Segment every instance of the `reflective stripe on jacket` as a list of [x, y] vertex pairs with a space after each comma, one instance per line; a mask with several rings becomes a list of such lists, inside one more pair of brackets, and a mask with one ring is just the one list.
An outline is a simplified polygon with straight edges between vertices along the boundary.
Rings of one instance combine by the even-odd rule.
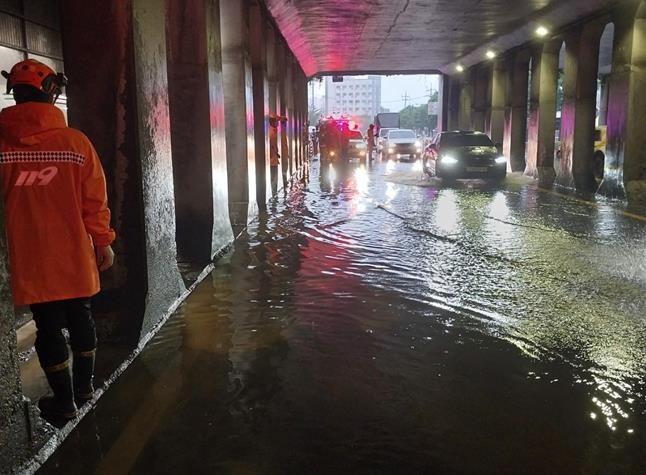
[[30, 102], [3, 109], [0, 113], [0, 183], [4, 200], [12, 285], [14, 304], [19, 305], [91, 296], [100, 291], [99, 279], [93, 245], [106, 246], [113, 242], [116, 233], [110, 228], [110, 211], [108, 207], [105, 178], [100, 161], [89, 139], [80, 131], [67, 127], [62, 111], [51, 104]]

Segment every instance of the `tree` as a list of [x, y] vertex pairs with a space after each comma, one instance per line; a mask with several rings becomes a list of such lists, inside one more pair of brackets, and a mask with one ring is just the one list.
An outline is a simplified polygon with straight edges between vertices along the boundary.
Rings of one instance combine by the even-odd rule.
[[402, 128], [417, 130], [423, 130], [430, 127], [430, 123], [428, 113], [428, 108], [427, 104], [416, 106], [408, 106], [400, 111], [400, 123]]

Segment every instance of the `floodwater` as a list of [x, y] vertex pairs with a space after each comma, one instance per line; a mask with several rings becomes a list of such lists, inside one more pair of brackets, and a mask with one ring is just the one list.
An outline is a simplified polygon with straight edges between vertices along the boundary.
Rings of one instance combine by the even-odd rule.
[[506, 473], [646, 473], [646, 219], [623, 211], [617, 204], [585, 202], [544, 191], [520, 177], [511, 177], [500, 187], [475, 181], [448, 186], [423, 177], [418, 164], [377, 162], [373, 167], [331, 170], [314, 161], [307, 175], [271, 205], [269, 215], [256, 222], [199, 286], [38, 473], [221, 473], [225, 474]]

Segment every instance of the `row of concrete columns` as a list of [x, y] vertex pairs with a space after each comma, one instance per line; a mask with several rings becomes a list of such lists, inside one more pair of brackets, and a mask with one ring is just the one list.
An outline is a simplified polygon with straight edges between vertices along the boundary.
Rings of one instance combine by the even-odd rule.
[[[178, 0], [129, 0], [121, 2], [89, 2], [85, 0], [63, 1], [61, 16], [65, 71], [71, 82], [67, 90], [69, 124], [84, 131], [95, 145], [105, 169], [117, 238], [114, 246], [118, 257], [114, 268], [103, 276], [101, 292], [94, 303], [103, 344], [111, 339], [127, 340], [134, 345], [157, 325], [187, 289], [177, 261], [187, 262], [199, 271], [232, 242], [235, 237], [303, 167], [306, 160], [307, 80], [294, 56], [260, 1]], [[0, 466], [9, 467], [17, 461], [16, 452], [28, 452], [27, 426], [19, 380], [7, 269], [0, 266], [0, 388], [0, 441]], [[267, 128], [270, 113], [287, 117], [280, 134], [281, 163], [275, 170], [269, 164]], [[6, 263], [6, 250], [0, 238], [0, 262]]]
[[[646, 1], [621, 4], [614, 10], [567, 29], [561, 34], [540, 42], [535, 42], [498, 56], [495, 60], [476, 65], [459, 74], [444, 78], [450, 91], [444, 105], [449, 110], [448, 127], [480, 130], [489, 134], [494, 142], [500, 143], [513, 171], [521, 171], [537, 179], [542, 186], [551, 186], [555, 183], [585, 193], [599, 192], [611, 197], [626, 198], [631, 202], [646, 201], [646, 136], [642, 129], [646, 98], [646, 75], [644, 68], [646, 61]], [[597, 80], [599, 76], [599, 44], [604, 28], [609, 23], [614, 24], [613, 62], [610, 74], [603, 74], [601, 103], [597, 105]], [[593, 176], [594, 135], [597, 106], [599, 110], [599, 124], [607, 124], [607, 141], [604, 178], [600, 187]], [[556, 95], [559, 70], [559, 52], [565, 43], [565, 59], [560, 137], [561, 157], [555, 170]]]

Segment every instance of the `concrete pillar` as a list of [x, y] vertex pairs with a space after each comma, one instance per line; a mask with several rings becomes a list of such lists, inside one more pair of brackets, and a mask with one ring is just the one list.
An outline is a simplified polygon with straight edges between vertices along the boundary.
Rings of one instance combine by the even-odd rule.
[[234, 236], [229, 215], [228, 176], [225, 125], [224, 90], [222, 60], [222, 50], [220, 22], [220, 0], [206, 0], [206, 4], [207, 52], [209, 94], [211, 135], [211, 164], [212, 168], [211, 179], [213, 183], [213, 213], [212, 248], [214, 252], [220, 252], [224, 246], [230, 244]]
[[564, 187], [575, 187], [577, 191], [584, 193], [596, 192], [597, 184], [594, 176], [593, 165], [594, 139], [596, 108], [597, 78], [599, 51], [599, 42], [603, 27], [600, 22], [591, 22], [580, 28], [572, 31], [565, 37], [565, 66], [563, 86], [564, 96], [561, 117], [561, 159], [557, 171], [557, 182]]
[[287, 114], [289, 118], [287, 124], [287, 133], [288, 137], [290, 154], [289, 169], [290, 175], [293, 175], [297, 169], [296, 161], [297, 157], [296, 126], [297, 119], [295, 109], [295, 92], [296, 84], [294, 61], [293, 55], [288, 47], [288, 69], [288, 77], [289, 87], [287, 91]]
[[227, 158], [229, 189], [229, 207], [231, 223], [236, 236], [257, 214], [254, 125], [252, 73], [251, 59], [249, 54], [247, 18], [247, 2], [235, 2], [225, 1], [220, 4], [221, 12], [222, 55], [224, 85]]
[[[276, 59], [278, 75], [277, 100], [277, 111], [279, 116], [284, 117], [286, 114], [286, 91], [285, 60], [285, 47], [282, 39], [277, 38], [276, 47]], [[281, 120], [279, 127], [279, 141], [280, 161], [279, 172], [283, 186], [285, 192], [288, 184], [287, 166], [288, 168], [288, 155], [289, 149], [286, 137], [286, 130]]]
[[538, 178], [541, 186], [551, 187], [555, 178], [554, 162], [556, 105], [556, 93], [558, 78], [558, 60], [561, 43], [560, 39], [547, 42], [537, 49], [533, 58], [528, 131], [528, 150], [525, 174]]
[[300, 86], [297, 63], [292, 57], [292, 107], [291, 114], [293, 118], [291, 126], [291, 129], [293, 133], [292, 138], [293, 162], [293, 169], [294, 173], [300, 169], [302, 156], [301, 156], [300, 117], [299, 97], [300, 93], [299, 86]]
[[303, 109], [303, 74], [296, 62], [298, 84], [297, 88], [298, 96], [297, 94], [296, 106], [298, 113], [298, 124], [296, 136], [297, 136], [299, 147], [299, 167], [303, 167], [305, 160], [305, 150], [304, 146], [305, 144], [303, 131], [306, 126], [306, 118]]
[[282, 66], [281, 87], [281, 116], [288, 119], [281, 121], [280, 134], [281, 132], [281, 160], [283, 179], [286, 183], [293, 173], [292, 160], [292, 148], [290, 127], [291, 113], [292, 77], [290, 52], [284, 42], [281, 42], [282, 46], [281, 51]]
[[70, 0], [62, 3], [61, 15], [66, 72], [72, 81], [68, 89], [68, 115], [70, 124], [84, 131], [94, 143], [106, 171], [110, 205], [117, 236], [115, 247], [117, 258], [114, 268], [102, 275], [102, 291], [94, 300], [95, 311], [101, 316], [101, 328], [117, 333], [125, 328], [128, 337], [145, 335], [155, 326], [185, 289], [177, 267], [175, 235], [176, 231], [166, 54], [165, 19], [166, 8], [164, 0], [136, 0], [125, 2], [99, 4], [82, 0]]
[[438, 131], [444, 131], [448, 130], [449, 116], [450, 80], [448, 75], [440, 75], [438, 83], [439, 83], [438, 98], [439, 106], [437, 127]]
[[600, 83], [600, 100], [598, 106], [599, 111], [598, 114], [598, 126], [607, 125], [608, 105], [608, 94], [609, 90], [608, 83], [608, 75], [604, 74], [599, 77]]
[[[276, 38], [276, 33], [272, 25], [266, 25], [267, 61], [268, 100], [268, 115], [280, 115], [280, 111], [278, 107], [279, 93], [279, 80], [278, 76], [279, 66], [278, 60], [279, 56], [278, 49], [278, 42]], [[270, 166], [270, 172], [269, 176], [268, 187], [271, 191], [272, 195], [276, 194], [278, 190], [284, 186], [282, 182], [282, 173], [279, 173], [279, 166]]]
[[473, 69], [464, 72], [460, 86], [460, 100], [459, 119], [458, 121], [460, 130], [467, 130], [472, 128], [472, 115], [473, 93]]
[[458, 130], [460, 127], [460, 84], [460, 78], [456, 76], [445, 76], [446, 79], [445, 88], [448, 92], [446, 111], [447, 123], [447, 130]]
[[646, 199], [646, 163], [644, 152], [646, 148], [646, 135], [643, 128], [646, 102], [646, 1], [640, 1], [636, 10], [630, 5], [620, 7], [614, 15], [615, 35], [613, 51], [613, 69], [609, 79], [609, 92], [606, 159], [604, 177], [600, 190], [601, 194], [620, 198], [624, 196], [624, 189], [629, 202], [643, 203]]
[[515, 54], [510, 58], [507, 71], [509, 87], [507, 88], [503, 142], [503, 153], [509, 160], [512, 172], [525, 171], [525, 164], [527, 129], [527, 106], [530, 56], [529, 51], [523, 50]]
[[268, 100], [267, 61], [266, 25], [261, 6], [257, 1], [251, 1], [249, 13], [250, 52], [251, 50], [253, 94], [255, 156], [256, 178], [256, 188], [258, 209], [265, 210], [268, 197], [267, 181], [270, 175], [269, 164], [268, 123], [267, 119], [269, 108]]
[[474, 80], [473, 84], [474, 98], [471, 119], [472, 117], [472, 128], [477, 131], [485, 131], [485, 118], [487, 111], [488, 98], [489, 80], [489, 75], [490, 75], [488, 66], [479, 66], [473, 70]]
[[494, 143], [502, 144], [504, 137], [505, 114], [506, 84], [507, 78], [504, 60], [496, 60], [492, 65], [488, 91], [490, 98], [488, 105], [486, 116], [486, 125], [485, 130]]
[[228, 216], [228, 191], [226, 183], [226, 163], [223, 104], [219, 12], [219, 0], [167, 0], [167, 28], [169, 99], [175, 199], [177, 219], [177, 234], [176, 238], [179, 258], [200, 264], [207, 262], [234, 238]]
[[[565, 54], [563, 84], [563, 99], [561, 113], [560, 136], [560, 160], [555, 161], [555, 165], [556, 181], [559, 185], [570, 188], [574, 186], [573, 182], [572, 167], [572, 159], [574, 143], [574, 133], [576, 125], [577, 95], [577, 87], [579, 63], [577, 56], [579, 52], [581, 30], [579, 28], [568, 31], [565, 37]], [[597, 78], [595, 73], [592, 78]]]

